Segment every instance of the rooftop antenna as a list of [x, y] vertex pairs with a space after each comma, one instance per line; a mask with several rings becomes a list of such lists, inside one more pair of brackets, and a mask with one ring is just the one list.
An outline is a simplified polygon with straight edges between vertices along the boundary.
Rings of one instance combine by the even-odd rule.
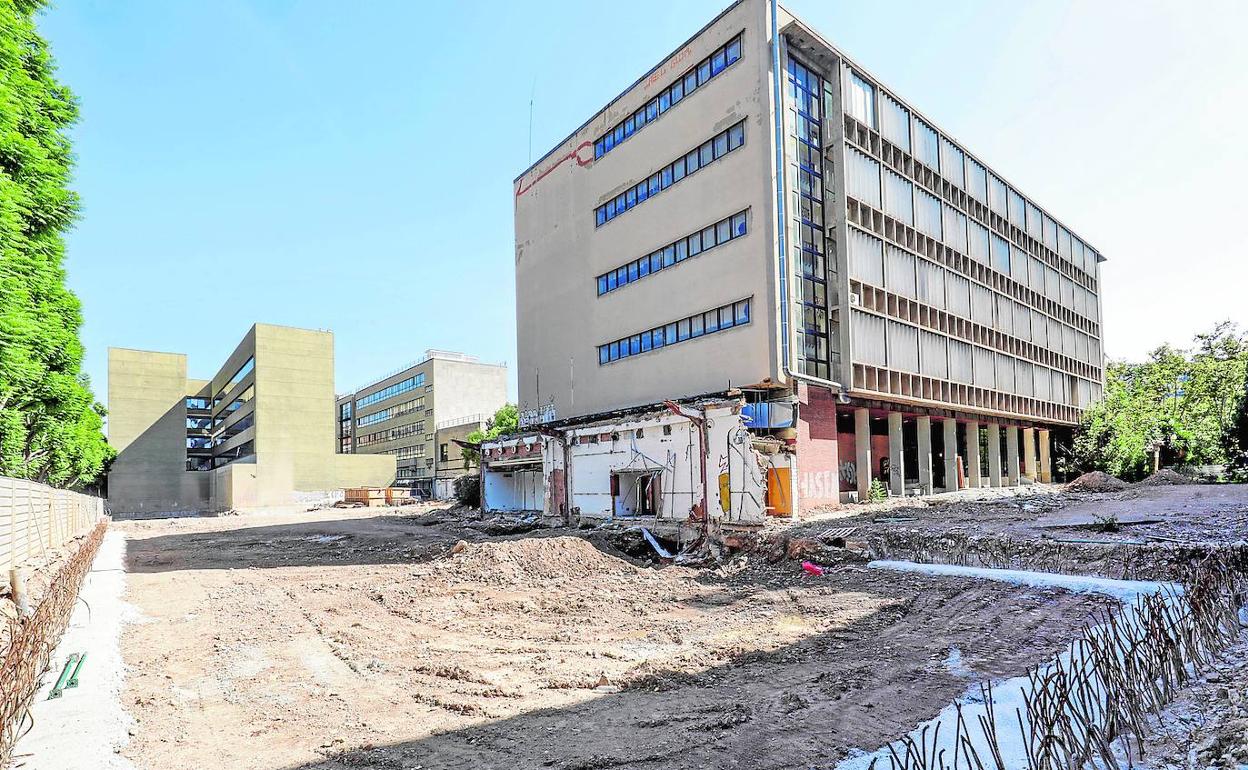
[[536, 73], [532, 82], [529, 108], [530, 106], [528, 145], [528, 164], [532, 165], [532, 148], [533, 126], [534, 103], [536, 80]]

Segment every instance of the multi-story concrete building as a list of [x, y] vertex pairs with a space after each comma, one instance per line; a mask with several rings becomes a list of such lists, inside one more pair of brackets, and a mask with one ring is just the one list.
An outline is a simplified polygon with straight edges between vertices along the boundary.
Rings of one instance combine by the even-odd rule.
[[337, 397], [338, 451], [345, 454], [384, 454], [394, 456], [397, 462], [397, 482], [427, 497], [434, 495], [437, 472], [437, 447], [436, 426], [471, 418], [480, 422], [507, 403], [507, 370], [505, 365], [480, 362], [477, 358], [460, 353], [429, 350], [421, 361], [376, 380], [352, 393]]
[[185, 354], [109, 348], [108, 439], [119, 453], [108, 475], [108, 502], [113, 513], [152, 513], [217, 510], [286, 504], [296, 500], [300, 492], [319, 492], [354, 486], [388, 486], [395, 476], [394, 460], [386, 457], [340, 457], [334, 451], [333, 337], [331, 333], [256, 323], [211, 380], [188, 379]]
[[1071, 426], [1102, 390], [1100, 252], [861, 65], [852, 61], [808, 25], [766, 0], [738, 0], [514, 181], [519, 382], [522, 425], [563, 424], [612, 410], [741, 389], [751, 429], [786, 441], [795, 455], [791, 483], [795, 498], [810, 506], [868, 493], [872, 478], [884, 478], [894, 494], [957, 488], [960, 474], [970, 485], [1019, 483], [1021, 477], [1050, 478], [1049, 430]]

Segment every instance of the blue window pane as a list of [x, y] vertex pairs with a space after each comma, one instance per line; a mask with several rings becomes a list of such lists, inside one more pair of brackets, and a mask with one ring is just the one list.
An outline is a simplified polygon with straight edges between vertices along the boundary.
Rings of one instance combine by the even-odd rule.
[[678, 81], [670, 88], [671, 98], [671, 103], [674, 105], [682, 99], [684, 95], [684, 88], [683, 81]]
[[623, 213], [627, 209], [626, 202], [626, 196], [623, 194], [619, 194], [615, 200], [617, 214]]
[[613, 149], [615, 143], [614, 134], [608, 134], [603, 138], [604, 149], [604, 153]]
[[734, 237], [744, 235], [747, 231], [747, 226], [746, 215], [744, 212], [734, 216], [732, 219], [732, 230]]
[[736, 325], [744, 324], [749, 322], [750, 309], [749, 304], [749, 300], [745, 300], [735, 304]]
[[630, 352], [632, 354], [636, 354], [640, 352], [640, 335], [635, 335], [629, 340]]
[[600, 226], [605, 223], [606, 219], [606, 213], [604, 207], [600, 207], [595, 211], [596, 217], [596, 225]]
[[646, 114], [647, 122], [652, 121], [657, 118], [659, 111], [659, 99], [654, 99], [646, 107]]
[[616, 201], [612, 200], [607, 202], [604, 207], [605, 213], [607, 218], [611, 218], [614, 217], [616, 209]]
[[619, 342], [611, 342], [609, 348], [609, 358], [613, 361], [619, 358]]
[[616, 126], [613, 133], [615, 144], [621, 143], [624, 139], [624, 128], [623, 124]]
[[597, 280], [597, 290], [599, 295], [603, 294], [609, 291], [608, 286], [608, 280], [606, 276], [600, 276]]
[[649, 194], [647, 185], [642, 184], [636, 188], [637, 202], [641, 202], [647, 199]]
[[646, 276], [650, 273], [650, 258], [646, 257], [639, 261], [637, 273], [639, 278]]
[[728, 146], [730, 150], [735, 149], [743, 144], [744, 140], [744, 123], [739, 123], [728, 130]]
[[682, 342], [690, 338], [690, 322], [688, 318], [680, 321], [676, 323], [677, 329], [677, 340]]
[[639, 269], [639, 264], [636, 262], [632, 262], [627, 269], [627, 273], [629, 282], [637, 281], [640, 276]]
[[701, 63], [697, 70], [697, 84], [700, 86], [709, 80], [711, 76], [711, 66], [709, 61]]
[[721, 50], [716, 52], [711, 59], [710, 71], [712, 75], [717, 75], [723, 70], [726, 65], [725, 52]]
[[704, 319], [702, 315], [698, 315], [690, 318], [690, 337], [694, 338], [702, 336], [705, 330], [704, 323]]
[[668, 323], [664, 330], [665, 344], [671, 344], [677, 341], [677, 323]]
[[668, 166], [663, 169], [660, 174], [660, 185], [661, 189], [665, 189], [671, 185], [673, 181], [673, 170], [671, 166]]
[[731, 238], [731, 229], [729, 220], [724, 220], [716, 224], [716, 242], [722, 244]]
[[605, 140], [601, 139], [595, 143], [595, 159], [600, 158], [605, 152]]
[[649, 187], [650, 195], [656, 195], [660, 190], [660, 178], [659, 174], [654, 174], [649, 180]]
[[625, 138], [631, 136], [635, 129], [635, 123], [633, 118], [631, 116], [624, 121], [623, 133]]
[[609, 362], [609, 350], [608, 346], [604, 345], [598, 347], [599, 361], [600, 365]]
[[690, 257], [698, 255], [702, 250], [702, 235], [700, 232], [692, 235], [688, 238], [688, 254]]
[[636, 198], [637, 197], [636, 188], [628, 190], [625, 194], [625, 209], [630, 209], [635, 206], [637, 201]]
[[691, 174], [696, 172], [699, 167], [699, 154], [696, 150], [688, 154], [685, 159], [686, 174]]
[[652, 338], [650, 332], [646, 332], [641, 335], [641, 351], [644, 352], [651, 350], [651, 342]]
[[697, 88], [698, 82], [696, 73], [692, 72], [685, 76], [683, 83], [684, 87], [684, 91], [686, 95], [690, 93]]
[[741, 58], [741, 40], [739, 38], [729, 43], [726, 49], [726, 60], [727, 64], [731, 64]]
[[662, 265], [665, 267], [672, 265], [676, 261], [676, 257], [675, 257], [678, 246], [684, 245], [682, 240], [681, 244], [671, 245], [667, 246], [663, 251], [662, 256]]
[[705, 333], [709, 334], [719, 330], [718, 315], [718, 311], [710, 311], [705, 314], [705, 319], [704, 323], [705, 327]]
[[681, 240], [675, 244], [675, 261], [678, 262], [682, 261], [688, 257], [688, 245], [687, 240]]
[[705, 166], [710, 164], [714, 159], [713, 143], [708, 141], [699, 148], [699, 166]]
[[662, 259], [662, 252], [656, 252], [650, 256], [650, 271], [655, 272], [663, 268]]
[[729, 148], [727, 132], [717, 136], [713, 141], [713, 154], [715, 158], [721, 157], [727, 153]]
[[647, 116], [645, 108], [640, 109], [634, 114], [635, 128], [639, 130], [641, 128], [648, 122]]
[[664, 344], [664, 330], [661, 328], [652, 330], [651, 334], [652, 338], [652, 348], [661, 348]]
[[673, 176], [673, 181], [680, 181], [686, 174], [686, 162], [684, 158], [680, 158], [672, 164]]
[[615, 271], [609, 272], [606, 277], [607, 283], [607, 292], [616, 289], [618, 285], [617, 275]]
[[658, 108], [660, 113], [665, 112], [671, 105], [670, 90], [665, 90], [660, 96], [658, 102]]

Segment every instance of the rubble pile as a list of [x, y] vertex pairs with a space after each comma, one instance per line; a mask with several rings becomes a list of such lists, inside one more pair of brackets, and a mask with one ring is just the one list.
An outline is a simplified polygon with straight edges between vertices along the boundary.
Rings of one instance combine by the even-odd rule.
[[1083, 492], [1102, 493], [1123, 491], [1128, 488], [1128, 484], [1115, 476], [1099, 471], [1094, 471], [1084, 474], [1069, 483], [1064, 487], [1064, 491], [1073, 492]]
[[1173, 470], [1169, 469], [1162, 469], [1137, 483], [1136, 486], [1164, 486], [1187, 485], [1198, 483], [1196, 481]]

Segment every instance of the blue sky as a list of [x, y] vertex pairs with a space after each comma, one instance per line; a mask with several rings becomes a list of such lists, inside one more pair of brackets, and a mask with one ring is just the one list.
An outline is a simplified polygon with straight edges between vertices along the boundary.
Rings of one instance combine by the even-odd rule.
[[[58, 0], [40, 21], [67, 83], [81, 100], [82, 119], [74, 134], [83, 217], [68, 239], [69, 281], [83, 301], [88, 372], [102, 401], [106, 394], [106, 348], [116, 346], [187, 352], [191, 376], [210, 376], [254, 320], [334, 330], [338, 389], [345, 390], [439, 347], [515, 364], [512, 179], [530, 163], [529, 102], [533, 98], [532, 157], [539, 157], [721, 10], [727, 1], [633, 0], [604, 13], [585, 3], [232, 0]], [[1208, 0], [1196, 15], [1181, 1], [856, 3], [792, 0], [792, 9], [1105, 254], [1106, 349], [1110, 356], [1138, 356], [1162, 341], [1183, 342], [1221, 317], [1248, 325], [1247, 275], [1240, 231], [1248, 166], [1248, 57], [1236, 36], [1248, 26], [1248, 3]]]

